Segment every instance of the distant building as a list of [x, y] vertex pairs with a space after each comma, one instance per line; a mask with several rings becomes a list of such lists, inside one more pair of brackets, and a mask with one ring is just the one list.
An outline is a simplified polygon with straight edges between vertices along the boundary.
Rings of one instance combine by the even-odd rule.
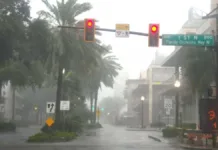
[[121, 71], [115, 80], [114, 86], [113, 89], [114, 93], [114, 97], [123, 97], [123, 95], [125, 88], [125, 83], [128, 78], [128, 73], [123, 71]]
[[[12, 88], [10, 82], [9, 82], [3, 86], [2, 89], [2, 97], [1, 106], [3, 106], [0, 111], [1, 115], [5, 121], [10, 121], [12, 120], [13, 112], [13, 98], [12, 94], [13, 96]], [[15, 91], [15, 107], [14, 114], [15, 120], [21, 120], [21, 115], [19, 115], [20, 110], [23, 108], [23, 102], [22, 104], [23, 97], [19, 95], [19, 93]]]

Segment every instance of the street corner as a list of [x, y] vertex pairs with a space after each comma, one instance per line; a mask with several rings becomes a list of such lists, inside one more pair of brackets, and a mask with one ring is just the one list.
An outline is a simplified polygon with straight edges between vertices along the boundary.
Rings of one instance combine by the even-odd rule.
[[160, 138], [149, 135], [148, 134], [148, 138], [152, 139], [158, 142], [162, 142], [162, 140]]
[[198, 146], [188, 145], [184, 144], [180, 144], [179, 147], [183, 149], [192, 150], [213, 150], [213, 148], [212, 147], [208, 147], [202, 146], [203, 147]]

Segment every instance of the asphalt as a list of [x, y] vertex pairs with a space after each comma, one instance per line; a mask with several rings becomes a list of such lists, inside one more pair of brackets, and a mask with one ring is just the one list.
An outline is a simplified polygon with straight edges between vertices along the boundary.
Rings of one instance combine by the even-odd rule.
[[31, 144], [25, 143], [25, 141], [29, 135], [37, 131], [39, 129], [35, 128], [31, 129], [31, 128], [19, 130], [22, 132], [8, 134], [8, 135], [0, 135], [0, 149], [15, 150], [131, 150], [169, 150], [179, 150], [178, 146], [173, 146], [167, 143], [163, 142], [158, 142], [154, 140], [149, 138], [148, 135], [152, 134], [153, 131], [128, 131], [123, 127], [117, 127], [109, 125], [102, 125], [105, 127], [101, 129], [88, 131], [83, 135], [79, 137], [75, 140], [70, 142], [62, 143], [58, 143], [36, 144]]

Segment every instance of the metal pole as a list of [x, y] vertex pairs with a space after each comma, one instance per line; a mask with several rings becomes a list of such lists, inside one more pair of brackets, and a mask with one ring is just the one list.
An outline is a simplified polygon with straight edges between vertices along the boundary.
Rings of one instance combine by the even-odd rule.
[[[137, 35], [142, 36], [148, 36], [148, 33], [137, 32], [133, 31], [129, 31], [129, 34]], [[95, 30], [102, 31], [112, 32], [116, 32], [116, 30], [114, 29], [100, 28], [95, 28]], [[60, 28], [70, 28], [75, 29], [84, 30], [84, 27], [80, 27], [68, 26], [57, 26]], [[159, 36], [159, 38], [162, 38], [162, 36]]]
[[[177, 87], [176, 88], [176, 95], [175, 96], [176, 106], [175, 110], [176, 108], [175, 113], [175, 126], [178, 127], [179, 123], [179, 91]], [[179, 80], [179, 67], [178, 66], [175, 68], [176, 70], [175, 74], [176, 72], [176, 80]]]
[[142, 116], [141, 121], [141, 126], [143, 129], [143, 119], [144, 115], [143, 114], [144, 112], [143, 103], [144, 105], [143, 100], [141, 100], [142, 102], [141, 101], [142, 105], [141, 103], [142, 107], [142, 113], [141, 118]]
[[[216, 29], [216, 33], [215, 42], [216, 40], [215, 44], [216, 42], [215, 46], [216, 58], [216, 76], [215, 74], [216, 78], [216, 87], [217, 90], [218, 85], [218, 16], [216, 16], [215, 20], [216, 18], [216, 26], [215, 24]], [[213, 132], [212, 136], [213, 142], [213, 148], [217, 147], [216, 146], [216, 132]], [[217, 94], [218, 89], [217, 91], [216, 89], [216, 100], [218, 101], [218, 92]]]
[[[217, 89], [218, 83], [218, 14], [217, 9], [218, 11], [218, 4], [217, 7], [210, 12], [209, 14], [204, 17], [201, 18], [204, 19], [215, 18], [215, 31], [216, 29], [215, 36], [215, 45], [216, 61], [216, 69], [215, 73], [216, 71], [215, 75], [216, 87]], [[212, 132], [213, 148], [217, 147], [216, 146], [216, 133], [214, 132]], [[216, 99], [218, 102], [218, 90], [216, 90]], [[216, 14], [210, 15], [214, 12], [216, 11]]]

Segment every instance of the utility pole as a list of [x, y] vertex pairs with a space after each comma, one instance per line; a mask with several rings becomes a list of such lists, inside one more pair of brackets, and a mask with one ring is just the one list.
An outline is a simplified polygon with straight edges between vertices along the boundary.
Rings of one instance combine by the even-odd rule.
[[[175, 126], [178, 127], [179, 125], [179, 87], [176, 87], [176, 91], [175, 100], [176, 104], [175, 117]], [[176, 71], [175, 70], [176, 81], [180, 80], [179, 79], [179, 67], [177, 66], [175, 67]]]
[[[218, 9], [218, 5], [217, 3], [217, 7], [214, 9], [208, 14], [204, 17], [201, 18], [204, 19], [215, 18], [215, 31], [216, 29], [215, 34], [215, 45], [214, 49], [216, 54], [216, 69], [215, 73], [216, 89], [216, 101], [218, 101], [218, 91], [217, 93], [218, 89], [217, 91], [218, 83], [218, 12], [217, 14]], [[213, 148], [217, 147], [216, 146], [216, 132], [212, 132]], [[211, 15], [212, 13], [216, 12], [215, 14]]]

